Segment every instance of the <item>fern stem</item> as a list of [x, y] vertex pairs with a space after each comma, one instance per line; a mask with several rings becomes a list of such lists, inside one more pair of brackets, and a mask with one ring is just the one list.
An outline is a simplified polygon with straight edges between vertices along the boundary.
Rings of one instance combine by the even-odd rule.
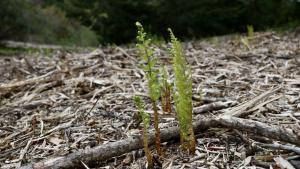
[[160, 147], [161, 141], [160, 136], [160, 132], [158, 120], [158, 113], [156, 103], [156, 101], [152, 100], [152, 105], [154, 112], [154, 120], [155, 136], [155, 143], [157, 152], [160, 157], [162, 154], [161, 145]]
[[150, 47], [151, 39], [147, 38], [147, 36], [142, 26], [139, 22], [135, 22], [138, 29], [137, 35], [137, 39], [138, 41], [137, 46], [139, 50], [139, 53], [142, 59], [142, 61], [147, 65], [142, 65], [142, 67], [146, 74], [146, 77], [148, 81], [149, 95], [151, 99], [152, 104], [154, 113], [154, 122], [155, 134], [156, 138], [155, 139], [156, 147], [158, 155], [161, 155], [160, 140], [160, 130], [158, 124], [159, 123], [158, 118], [158, 112], [156, 104], [156, 102], [159, 98], [160, 94], [160, 88], [158, 79], [158, 75], [159, 71], [155, 68], [156, 62], [157, 64], [157, 59], [154, 54], [154, 49]]
[[150, 123], [150, 118], [149, 114], [148, 114], [144, 112], [144, 105], [142, 101], [139, 96], [134, 96], [134, 101], [139, 111], [139, 113], [143, 121], [143, 141], [145, 154], [148, 162], [148, 168], [153, 168], [153, 158], [150, 150], [148, 146], [148, 130]]
[[148, 136], [149, 138], [147, 128], [144, 127], [143, 130], [143, 141], [145, 154], [148, 162], [148, 168], [152, 168], [154, 167], [153, 162], [153, 158], [149, 149], [148, 144]]

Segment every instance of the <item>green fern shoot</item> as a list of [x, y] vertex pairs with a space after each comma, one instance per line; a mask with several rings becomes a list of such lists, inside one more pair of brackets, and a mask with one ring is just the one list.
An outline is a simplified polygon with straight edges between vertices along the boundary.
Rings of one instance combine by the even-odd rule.
[[164, 66], [161, 71], [162, 73], [161, 83], [160, 81], [162, 91], [161, 94], [161, 99], [162, 107], [163, 111], [169, 113], [169, 115], [172, 111], [171, 100], [171, 87], [172, 87], [169, 81], [168, 82], [169, 76], [168, 72], [167, 70], [165, 66]]
[[146, 77], [148, 81], [149, 94], [152, 102], [152, 105], [154, 113], [154, 124], [156, 140], [155, 139], [157, 153], [160, 155], [162, 154], [160, 144], [160, 130], [158, 124], [158, 117], [157, 102], [160, 96], [160, 87], [158, 78], [159, 72], [159, 71], [155, 66], [157, 63], [157, 59], [154, 54], [154, 50], [150, 45], [151, 41], [150, 39], [146, 37], [146, 34], [141, 23], [137, 22], [136, 21], [137, 30], [138, 28], [137, 37], [137, 47], [143, 63], [142, 68], [144, 71], [146, 75]]
[[175, 75], [175, 90], [174, 94], [175, 106], [177, 114], [177, 117], [179, 121], [180, 133], [180, 140], [182, 145], [184, 149], [188, 149], [190, 153], [195, 153], [195, 140], [193, 128], [192, 123], [192, 75], [190, 66], [189, 66], [184, 54], [180, 43], [174, 35], [171, 29], [167, 29], [170, 33], [171, 41], [172, 46], [170, 50], [170, 54], [173, 58], [173, 67]]
[[247, 25], [247, 35], [249, 39], [252, 39], [254, 36], [254, 29], [253, 25]]
[[144, 109], [144, 105], [140, 97], [138, 96], [134, 96], [134, 101], [137, 108], [138, 108], [139, 114], [141, 116], [143, 123], [143, 141], [145, 154], [148, 162], [148, 168], [153, 168], [153, 158], [148, 146], [148, 131], [150, 124], [150, 115], [145, 112]]

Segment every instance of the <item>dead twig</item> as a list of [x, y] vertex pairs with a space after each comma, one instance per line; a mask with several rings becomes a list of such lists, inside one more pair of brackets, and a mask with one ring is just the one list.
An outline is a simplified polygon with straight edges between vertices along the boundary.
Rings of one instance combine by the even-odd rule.
[[294, 152], [300, 155], [300, 148], [295, 146], [296, 145], [285, 145], [277, 143], [272, 144], [268, 144], [256, 142], [255, 144], [256, 144], [262, 147], [275, 149], [279, 149], [289, 151]]
[[215, 110], [218, 110], [230, 107], [231, 106], [237, 104], [237, 103], [232, 101], [228, 101], [226, 102], [215, 102], [208, 104], [203, 105], [199, 107], [195, 107], [193, 110], [193, 114], [199, 114], [204, 113]]
[[243, 103], [242, 104], [232, 108], [226, 109], [223, 111], [225, 115], [230, 115], [238, 117], [245, 116], [252, 112], [247, 110], [249, 110], [254, 107], [257, 103], [268, 97], [282, 88], [281, 86], [263, 93], [260, 95], [247, 102]]

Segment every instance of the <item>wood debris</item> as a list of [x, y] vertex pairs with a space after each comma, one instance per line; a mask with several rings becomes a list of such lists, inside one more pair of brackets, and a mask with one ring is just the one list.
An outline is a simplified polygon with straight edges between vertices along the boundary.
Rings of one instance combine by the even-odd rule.
[[[139, 68], [139, 59], [135, 48], [122, 46], [115, 47], [109, 46], [95, 49], [94, 51], [68, 52], [60, 48], [49, 57], [21, 55], [17, 56], [0, 56], [0, 168], [48, 168], [91, 168], [95, 167], [110, 168], [142, 168], [147, 165], [142, 149], [140, 122], [136, 115], [137, 111], [131, 98], [137, 94], [144, 98], [147, 102], [146, 108], [153, 117], [150, 100], [147, 96], [145, 75]], [[163, 159], [156, 158], [156, 165], [165, 168], [244, 168], [248, 167], [267, 168], [300, 168], [300, 157], [299, 153], [300, 141], [300, 38], [292, 34], [278, 35], [272, 31], [265, 33], [255, 33], [255, 38], [251, 39], [247, 47], [240, 42], [240, 37], [233, 36], [214, 40], [193, 41], [184, 43], [186, 53], [193, 72], [194, 125], [196, 132], [197, 143], [195, 156], [189, 156], [181, 152], [178, 141], [178, 124], [173, 110], [171, 114], [163, 113], [161, 106], [159, 106], [164, 155]], [[154, 49], [160, 54], [161, 62], [171, 71], [171, 60], [167, 53], [167, 44]], [[153, 143], [153, 135], [150, 134], [150, 143]]]

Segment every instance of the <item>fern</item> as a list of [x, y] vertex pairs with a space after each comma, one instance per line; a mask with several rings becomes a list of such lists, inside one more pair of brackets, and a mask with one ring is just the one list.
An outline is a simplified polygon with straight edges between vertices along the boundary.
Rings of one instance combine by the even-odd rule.
[[250, 41], [253, 40], [254, 36], [254, 29], [252, 25], [247, 25], [247, 37], [242, 37], [240, 40], [243, 45], [249, 50], [251, 49], [250, 45]]
[[252, 25], [247, 25], [247, 34], [248, 38], [252, 39], [254, 36], [254, 29]]
[[168, 70], [167, 72], [166, 67], [163, 67], [161, 71], [162, 72], [161, 85], [162, 92], [161, 97], [162, 108], [164, 112], [172, 113], [170, 112], [172, 112], [171, 103], [171, 85], [168, 81], [169, 77]]
[[188, 64], [184, 55], [183, 50], [180, 43], [174, 35], [171, 29], [168, 29], [170, 33], [171, 41], [172, 46], [170, 50], [170, 53], [173, 58], [173, 67], [175, 75], [175, 86], [176, 90], [174, 94], [175, 106], [179, 122], [181, 143], [184, 149], [188, 149], [191, 153], [195, 153], [195, 141], [192, 123], [192, 76], [191, 69]]
[[139, 96], [134, 96], [134, 100], [135, 104], [139, 111], [139, 114], [142, 119], [143, 123], [143, 141], [145, 154], [148, 162], [149, 167], [147, 168], [153, 168], [153, 162], [152, 155], [149, 149], [148, 144], [148, 131], [150, 124], [150, 118], [149, 114], [147, 114], [144, 110], [144, 105], [142, 101]]
[[249, 38], [247, 37], [242, 37], [240, 40], [243, 45], [249, 50], [251, 49], [250, 46], [249, 42]]
[[159, 72], [160, 71], [154, 67], [157, 63], [157, 59], [154, 55], [154, 50], [150, 45], [151, 41], [150, 39], [146, 37], [146, 34], [141, 24], [142, 23], [136, 22], [137, 30], [138, 28], [137, 37], [137, 47], [143, 63], [142, 68], [146, 74], [146, 77], [148, 81], [149, 94], [152, 102], [152, 105], [154, 113], [154, 118], [155, 138], [156, 148], [158, 155], [161, 155], [160, 138], [160, 130], [158, 126], [158, 112], [156, 103], [160, 96], [160, 87], [158, 78]]

